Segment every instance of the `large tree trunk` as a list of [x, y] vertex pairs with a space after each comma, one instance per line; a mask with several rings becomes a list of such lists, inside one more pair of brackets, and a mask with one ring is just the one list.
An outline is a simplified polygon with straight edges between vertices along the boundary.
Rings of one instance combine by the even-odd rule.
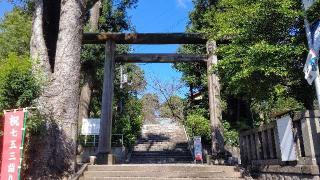
[[67, 176], [75, 171], [77, 125], [78, 117], [79, 93], [80, 67], [80, 53], [82, 37], [83, 21], [83, 16], [85, 9], [85, 0], [63, 0], [59, 1], [45, 0], [36, 0], [30, 51], [32, 57], [35, 62], [34, 69], [41, 70], [46, 75], [46, 79], [41, 96], [37, 99], [37, 106], [40, 113], [43, 117], [45, 121], [45, 128], [38, 143], [38, 147], [34, 147], [36, 156], [33, 157], [32, 163], [29, 167], [30, 175], [31, 179], [59, 179]]
[[80, 98], [79, 109], [79, 115], [78, 128], [80, 131], [82, 124], [82, 119], [90, 117], [89, 116], [89, 110], [90, 112], [89, 106], [91, 101], [91, 97], [93, 88], [93, 78], [91, 73], [89, 72], [84, 72], [84, 83], [82, 87], [81, 88]]
[[[91, 97], [93, 89], [93, 81], [95, 72], [92, 70], [87, 70], [87, 68], [84, 68], [83, 72], [84, 83], [82, 87], [81, 88], [80, 101], [79, 106], [78, 129], [80, 129], [82, 125], [82, 119], [84, 118], [88, 118], [89, 116], [89, 110], [90, 112], [89, 106], [91, 101]], [[90, 10], [90, 20], [89, 18], [90, 25], [90, 31], [93, 32], [97, 30], [98, 28], [99, 17], [100, 13], [101, 2], [102, 1], [98, 0]]]

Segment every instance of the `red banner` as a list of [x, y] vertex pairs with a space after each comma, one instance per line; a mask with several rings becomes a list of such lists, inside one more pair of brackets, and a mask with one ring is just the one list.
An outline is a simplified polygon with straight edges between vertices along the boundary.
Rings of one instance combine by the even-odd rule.
[[24, 112], [21, 110], [22, 111], [6, 112], [5, 115], [4, 130], [3, 143], [1, 173], [1, 180], [18, 180], [19, 176], [19, 170], [21, 154], [21, 149], [23, 129], [24, 117]]

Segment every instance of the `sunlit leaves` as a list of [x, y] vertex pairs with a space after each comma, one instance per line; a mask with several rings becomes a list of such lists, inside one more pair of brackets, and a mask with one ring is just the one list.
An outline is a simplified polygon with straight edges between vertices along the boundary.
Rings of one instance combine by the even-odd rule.
[[0, 110], [22, 107], [26, 107], [30, 105], [34, 99], [38, 96], [39, 92], [39, 86], [35, 80], [32, 75], [31, 68], [31, 61], [25, 56], [20, 56], [10, 53], [7, 58], [1, 60], [0, 69]]
[[2, 57], [7, 56], [9, 52], [14, 52], [18, 54], [19, 55], [25, 54], [29, 52], [29, 48], [31, 32], [31, 16], [28, 15], [24, 12], [18, 8], [15, 8], [14, 10], [6, 14], [0, 22], [0, 57]]

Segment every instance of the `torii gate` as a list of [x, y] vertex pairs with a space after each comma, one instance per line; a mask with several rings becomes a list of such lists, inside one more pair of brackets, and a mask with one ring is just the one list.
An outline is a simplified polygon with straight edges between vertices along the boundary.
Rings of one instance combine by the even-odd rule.
[[[103, 164], [112, 164], [111, 140], [112, 132], [112, 105], [114, 86], [113, 82], [116, 62], [143, 63], [167, 63], [190, 62], [203, 62], [207, 64], [209, 99], [209, 106], [212, 135], [212, 149], [213, 155], [217, 155], [220, 152], [224, 151], [224, 147], [219, 147], [219, 144], [223, 146], [223, 138], [221, 130], [221, 120], [222, 120], [220, 104], [220, 87], [217, 76], [215, 74], [211, 74], [210, 69], [213, 64], [217, 64], [217, 56], [214, 54], [216, 49], [216, 41], [209, 41], [203, 34], [193, 33], [85, 33], [83, 39], [83, 44], [105, 44], [105, 55], [104, 74], [103, 91], [101, 116], [98, 151], [98, 161]], [[186, 44], [206, 44], [207, 48], [207, 55], [169, 54], [121, 54], [117, 55], [115, 54], [116, 44]]]

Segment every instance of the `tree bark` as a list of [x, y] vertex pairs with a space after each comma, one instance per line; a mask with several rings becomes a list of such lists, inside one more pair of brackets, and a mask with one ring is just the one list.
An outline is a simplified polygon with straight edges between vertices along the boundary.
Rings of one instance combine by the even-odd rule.
[[94, 32], [97, 31], [99, 22], [100, 12], [101, 2], [102, 1], [98, 0], [90, 10], [90, 17], [89, 21], [90, 23], [90, 32]]
[[211, 124], [212, 142], [212, 155], [216, 158], [222, 158], [221, 155], [223, 155], [224, 151], [224, 142], [223, 135], [222, 122], [221, 124], [222, 118], [222, 114], [220, 104], [220, 88], [219, 79], [217, 75], [212, 73], [211, 70], [212, 66], [218, 63], [217, 57], [215, 54], [216, 46], [216, 42], [208, 42], [207, 45], [207, 49], [209, 56], [207, 64], [208, 74], [208, 82], [209, 100], [209, 104], [210, 120]]
[[[85, 0], [62, 0], [53, 7], [48, 8], [60, 8], [59, 14], [46, 14], [44, 7], [51, 0], [37, 0], [35, 3], [35, 11], [33, 21], [33, 25], [30, 51], [34, 62], [39, 62], [34, 64], [35, 69], [40, 68], [46, 75], [46, 84], [44, 84], [41, 96], [36, 101], [39, 112], [45, 121], [45, 129], [39, 139], [38, 146], [34, 147], [37, 155], [33, 157], [32, 163], [29, 168], [31, 179], [60, 179], [68, 176], [75, 171], [76, 149], [77, 125], [78, 119], [80, 68], [80, 51], [82, 42], [83, 18], [85, 7]], [[60, 20], [56, 32], [50, 31], [45, 32], [43, 24], [44, 14], [54, 16]], [[54, 57], [48, 57], [48, 49], [45, 42], [49, 35], [56, 36], [56, 46]], [[55, 61], [50, 64], [50, 58]]]
[[89, 117], [89, 113], [90, 109], [89, 108], [91, 100], [91, 97], [93, 89], [93, 78], [91, 73], [89, 72], [85, 72], [84, 75], [84, 85], [82, 86], [80, 95], [79, 112], [78, 130], [79, 134], [82, 126], [82, 119], [87, 118]]
[[33, 26], [30, 44], [30, 55], [31, 57], [34, 61], [33, 66], [34, 74], [36, 74], [40, 71], [41, 72], [48, 78], [51, 74], [48, 54], [47, 49], [45, 42], [43, 28], [43, 18], [44, 4], [43, 0], [37, 0], [35, 3], [35, 10], [33, 14], [33, 21], [32, 28]]
[[[82, 125], [82, 119], [84, 118], [88, 118], [89, 116], [89, 111], [90, 111], [89, 107], [91, 100], [91, 96], [93, 89], [93, 85], [94, 73], [92, 70], [88, 70], [84, 67], [85, 70], [81, 73], [83, 73], [84, 80], [84, 84], [81, 88], [80, 98], [79, 109], [78, 125], [79, 133]], [[90, 31], [93, 32], [97, 30], [98, 28], [99, 15], [101, 5], [101, 1], [99, 0], [94, 5], [90, 10], [90, 20], [89, 18], [90, 26]]]

